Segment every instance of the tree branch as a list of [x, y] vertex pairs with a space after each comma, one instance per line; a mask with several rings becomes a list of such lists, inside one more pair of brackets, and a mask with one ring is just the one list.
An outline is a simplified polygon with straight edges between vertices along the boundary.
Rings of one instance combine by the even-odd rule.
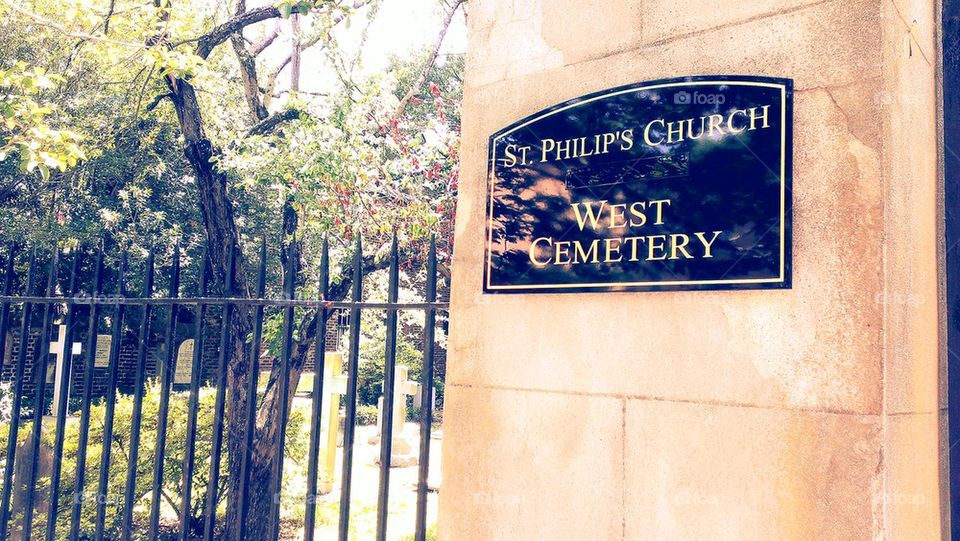
[[291, 64], [290, 87], [291, 92], [295, 92], [299, 90], [300, 78], [302, 42], [301, 28], [299, 15], [295, 14], [291, 16], [292, 44], [290, 56], [291, 56]]
[[[272, 94], [274, 91], [276, 80], [285, 68], [293, 59], [293, 54], [291, 51], [268, 75], [265, 87], [267, 94]], [[326, 36], [329, 29], [325, 29], [325, 31], [317, 33], [301, 43], [300, 52], [315, 46], [322, 38]], [[348, 16], [344, 13], [340, 13], [332, 19], [330, 28], [337, 25]], [[353, 5], [353, 9], [358, 9], [368, 4], [372, 0], [357, 0]]]
[[13, 11], [31, 19], [39, 25], [48, 27], [55, 30], [66, 37], [75, 38], [84, 41], [95, 41], [139, 49], [144, 49], [145, 45], [112, 39], [103, 36], [82, 32], [76, 32], [57, 22], [22, 8], [9, 0], [2, 0], [3, 4], [10, 8]]
[[265, 135], [269, 133], [280, 124], [287, 121], [304, 118], [306, 113], [298, 109], [289, 109], [270, 116], [253, 126], [248, 132], [248, 136], [261, 135]]
[[256, 57], [272, 44], [279, 35], [280, 31], [280, 25], [278, 20], [271, 32], [260, 41], [252, 45], [251, 49], [249, 51], [252, 56]]
[[110, 21], [114, 13], [115, 7], [115, 0], [111, 0], [109, 6], [108, 11], [104, 18], [103, 27], [103, 32], [104, 36], [109, 35], [109, 29]]
[[163, 93], [165, 94], [160, 94], [154, 97], [149, 104], [145, 107], [145, 111], [149, 112], [154, 110], [158, 106], [162, 100], [167, 99], [171, 99], [172, 101], [173, 95], [170, 93]]
[[464, 0], [455, 0], [450, 6], [445, 16], [442, 27], [435, 40], [432, 51], [426, 62], [422, 67], [410, 90], [406, 93], [400, 101], [393, 117], [394, 118], [399, 118], [411, 100], [419, 92], [435, 62], [442, 44], [443, 40], [455, 13]]
[[[262, 121], [268, 116], [268, 112], [263, 103], [260, 93], [255, 58], [247, 49], [242, 30], [232, 34], [229, 38], [238, 60], [244, 94], [254, 122]], [[238, 15], [246, 12], [246, 0], [237, 0], [235, 11]]]
[[226, 41], [230, 36], [248, 26], [263, 21], [280, 17], [280, 11], [275, 7], [261, 7], [237, 15], [218, 26], [208, 33], [199, 38], [195, 54], [200, 57], [206, 59], [214, 48]]

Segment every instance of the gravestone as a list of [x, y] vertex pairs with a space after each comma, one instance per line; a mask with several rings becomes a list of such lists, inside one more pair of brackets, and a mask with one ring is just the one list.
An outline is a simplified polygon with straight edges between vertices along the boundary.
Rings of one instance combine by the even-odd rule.
[[[406, 401], [407, 396], [417, 396], [419, 389], [418, 383], [408, 379], [409, 368], [404, 365], [397, 365], [395, 370], [394, 391], [393, 423], [392, 428], [393, 434], [391, 450], [391, 467], [408, 467], [418, 464], [418, 454], [417, 439], [405, 429], [407, 412]], [[384, 414], [383, 407], [384, 400], [382, 395], [378, 400], [377, 432], [367, 440], [372, 444], [379, 444], [381, 439]], [[379, 463], [379, 454], [376, 461]]]
[[107, 334], [101, 334], [97, 336], [94, 364], [94, 368], [109, 368], [110, 353], [112, 342], [112, 336]]
[[0, 367], [5, 366], [8, 362], [12, 362], [13, 356], [13, 333], [10, 331], [8, 331], [6, 337], [3, 354], [3, 358], [0, 362]]
[[324, 389], [321, 399], [321, 414], [324, 421], [321, 425], [321, 434], [320, 441], [324, 443], [322, 467], [323, 469], [320, 475], [318, 485], [320, 493], [325, 494], [332, 491], [336, 462], [336, 451], [338, 444], [340, 425], [340, 397], [346, 394], [347, 386], [347, 377], [342, 373], [343, 355], [337, 352], [325, 352]]
[[174, 377], [173, 383], [179, 385], [191, 383], [193, 366], [194, 346], [194, 339], [186, 339], [179, 346], [177, 353]]
[[[49, 381], [49, 373], [53, 372], [54, 379], [52, 411], [55, 415], [59, 410], [59, 389], [65, 382], [67, 386], [67, 401], [69, 404], [69, 397], [70, 387], [69, 382], [71, 374], [65, 372], [65, 365], [66, 357], [65, 353], [66, 345], [66, 333], [67, 329], [66, 325], [58, 325], [58, 337], [56, 341], [50, 343], [49, 347], [50, 354], [55, 357], [55, 369], [52, 371], [48, 371], [48, 383]], [[75, 356], [80, 355], [82, 349], [82, 345], [79, 341], [72, 344], [70, 355]]]

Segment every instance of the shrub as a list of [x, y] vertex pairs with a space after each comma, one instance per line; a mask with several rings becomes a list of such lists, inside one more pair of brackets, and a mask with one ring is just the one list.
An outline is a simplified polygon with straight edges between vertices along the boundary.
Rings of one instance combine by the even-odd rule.
[[357, 423], [360, 425], [374, 425], [377, 423], [378, 411], [378, 407], [365, 404], [359, 404], [357, 408]]
[[[186, 447], [189, 392], [170, 392], [161, 510], [165, 516], [175, 512], [179, 519], [182, 488], [183, 459]], [[133, 399], [132, 395], [118, 394], [116, 398], [111, 457], [108, 477], [106, 527], [107, 537], [118, 537], [126, 478], [131, 430]], [[149, 517], [160, 398], [159, 381], [148, 381], [144, 397], [136, 482], [134, 493], [134, 522], [144, 526]], [[195, 444], [195, 463], [190, 511], [192, 526], [201, 527], [208, 481], [214, 418], [215, 388], [202, 388], [199, 397]], [[104, 436], [105, 403], [102, 399], [91, 406], [86, 465], [83, 511], [81, 517], [81, 537], [92, 537], [95, 531], [96, 509], [95, 503]], [[58, 532], [65, 534], [68, 530], [75, 486], [80, 422], [67, 423], [64, 447], [60, 488]], [[286, 440], [285, 455], [289, 461], [305, 462], [307, 438], [305, 427], [308, 417], [302, 408], [291, 409]], [[217, 493], [217, 503], [224, 503], [228, 484], [227, 449], [225, 444], [221, 452], [220, 481]], [[43, 441], [51, 450], [54, 444], [55, 430], [44, 430]], [[19, 440], [23, 441], [31, 431], [31, 422], [22, 423]], [[38, 479], [38, 490], [49, 490], [49, 478]], [[34, 521], [40, 539], [45, 520]], [[284, 486], [296, 481], [284, 476]], [[177, 509], [171, 509], [171, 502], [175, 502]]]

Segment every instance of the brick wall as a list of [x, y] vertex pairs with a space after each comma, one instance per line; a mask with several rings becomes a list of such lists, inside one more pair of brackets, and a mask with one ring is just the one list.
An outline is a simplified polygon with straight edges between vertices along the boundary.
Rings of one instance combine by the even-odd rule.
[[[220, 333], [219, 314], [215, 312], [206, 318], [201, 369], [201, 382], [208, 384], [215, 380], [217, 374]], [[117, 386], [119, 393], [133, 393], [139, 342], [137, 334], [129, 330], [121, 337]], [[70, 400], [75, 402], [82, 397], [87, 351], [87, 317], [82, 313], [76, 320], [76, 328], [71, 341], [81, 343], [83, 350], [80, 356], [74, 356], [70, 385]], [[146, 362], [146, 378], [159, 377], [159, 363], [164, 359], [166, 323], [161, 317], [154, 323], [149, 341]], [[39, 339], [40, 329], [34, 328], [29, 332], [23, 384], [23, 395], [27, 404], [32, 403], [35, 391], [35, 361]], [[19, 329], [8, 331], [7, 342], [1, 357], [0, 382], [13, 382], [16, 360], [19, 353], [20, 343]], [[327, 351], [337, 351], [350, 316], [341, 318], [336, 311], [328, 320], [326, 327], [326, 337]], [[192, 337], [194, 329], [193, 311], [187, 310], [181, 312], [174, 349], [174, 365], [176, 361], [176, 353], [183, 341]], [[109, 372], [109, 367], [94, 367], [92, 396], [97, 399], [105, 394]], [[442, 382], [445, 372], [446, 350], [438, 346], [435, 350], [435, 373]], [[399, 330], [419, 348], [422, 343], [422, 329], [418, 326], [405, 326]], [[54, 391], [52, 384], [55, 372], [54, 357], [50, 355], [48, 372], [47, 401], [48, 405]], [[305, 371], [314, 371], [314, 354], [311, 348], [305, 362]], [[260, 372], [272, 370], [273, 358], [261, 358]], [[445, 298], [445, 284], [438, 287], [438, 298]], [[56, 338], [56, 326], [51, 332], [51, 341]], [[99, 334], [110, 334], [107, 330]], [[175, 388], [186, 387], [178, 384]]]
[[[117, 388], [121, 393], [132, 393], [135, 380], [139, 341], [135, 333], [128, 331], [121, 338], [118, 361]], [[219, 320], [210, 318], [205, 326], [201, 368], [201, 383], [210, 383], [217, 376], [219, 343]], [[34, 399], [36, 384], [35, 362], [40, 331], [37, 327], [30, 331], [27, 344], [26, 361], [24, 367], [23, 395], [29, 404]], [[87, 332], [74, 331], [73, 341], [82, 343], [84, 349], [80, 356], [74, 356], [70, 383], [71, 387], [70, 394], [72, 400], [78, 400], [82, 396], [86, 359]], [[8, 331], [7, 346], [3, 354], [0, 381], [12, 383], [15, 373], [15, 364], [19, 354], [20, 342], [19, 330]], [[165, 350], [164, 335], [150, 336], [146, 360], [146, 378], [159, 377], [159, 363], [163, 361]], [[109, 374], [109, 367], [94, 367], [92, 395], [95, 399], [104, 396]], [[193, 332], [193, 326], [180, 324], [175, 349]], [[55, 369], [54, 358], [51, 354], [49, 358], [48, 381], [52, 383]], [[47, 386], [48, 401], [53, 394], [53, 384]], [[85, 327], [86, 318], [79, 318]], [[165, 333], [165, 324], [162, 329], [153, 329]]]

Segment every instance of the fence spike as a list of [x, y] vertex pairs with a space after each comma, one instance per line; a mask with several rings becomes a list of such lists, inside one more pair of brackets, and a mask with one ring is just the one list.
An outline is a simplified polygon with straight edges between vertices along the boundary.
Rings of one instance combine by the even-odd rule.
[[72, 369], [73, 354], [72, 349], [74, 329], [75, 310], [73, 302], [79, 287], [79, 266], [81, 255], [79, 249], [75, 251], [70, 273], [70, 282], [66, 305], [67, 311], [65, 322], [66, 329], [63, 349], [61, 353], [60, 386], [54, 390], [57, 396], [55, 416], [55, 440], [53, 454], [53, 461], [51, 469], [49, 505], [47, 515], [45, 539], [50, 540], [56, 539], [56, 528], [59, 509], [60, 483], [61, 478], [66, 416]]
[[[6, 457], [2, 495], [0, 495], [0, 540], [5, 540], [9, 531], [10, 517], [10, 503], [12, 492], [12, 483], [20, 421], [20, 411], [22, 403], [22, 391], [26, 360], [26, 351], [29, 344], [29, 335], [33, 304], [28, 302], [23, 305], [21, 313], [20, 339], [14, 377], [13, 398], [10, 429], [8, 433]], [[35, 288], [36, 274], [36, 248], [31, 250], [28, 262], [26, 294], [31, 296]]]
[[[105, 395], [105, 414], [97, 499], [97, 514], [95, 536], [95, 541], [103, 541], [105, 533], [106, 521], [106, 507], [108, 499], [109, 468], [111, 459], [116, 398], [117, 381], [119, 369], [119, 357], [125, 313], [125, 305], [118, 302], [115, 306], [112, 321], [110, 353], [107, 384]], [[116, 299], [121, 299], [126, 295], [125, 283], [128, 261], [128, 254], [124, 251], [121, 255], [119, 267]]]
[[[39, 350], [40, 354], [34, 357], [34, 397], [33, 418], [30, 439], [30, 449], [24, 502], [23, 523], [21, 537], [22, 541], [30, 541], [32, 534], [34, 510], [34, 500], [36, 492], [36, 482], [39, 466], [39, 452], [42, 441], [42, 423], [45, 411], [46, 377], [48, 365], [49, 351], [50, 328], [53, 316], [53, 303], [44, 304], [43, 319], [38, 345], [34, 347], [34, 351]], [[60, 254], [58, 248], [53, 250], [51, 258], [46, 291], [46, 297], [56, 296]]]
[[[313, 383], [310, 439], [308, 457], [307, 489], [304, 534], [304, 541], [313, 541], [314, 535], [316, 508], [316, 501], [319, 496], [317, 489], [318, 464], [322, 418], [322, 408], [324, 384], [326, 342], [326, 325], [329, 315], [329, 310], [322, 306], [317, 311], [314, 357], [314, 378]], [[329, 252], [328, 239], [324, 237], [322, 249], [318, 287], [318, 294], [321, 300], [327, 300], [329, 285]], [[330, 408], [339, 408], [339, 404], [334, 405], [331, 401]]]
[[[16, 247], [14, 242], [8, 243], [7, 260], [4, 277], [3, 295], [8, 297], [12, 295], [15, 275], [15, 267]], [[10, 315], [10, 302], [6, 300], [0, 304], [0, 366], [4, 366], [6, 360], [4, 357], [6, 350], [7, 330], [8, 330]]]
[[[428, 307], [425, 312], [425, 320], [423, 332], [423, 357], [420, 386], [421, 395], [420, 426], [420, 438], [415, 529], [414, 541], [426, 541], [426, 517], [428, 493], [429, 462], [432, 421], [435, 332], [436, 309]], [[427, 266], [425, 301], [432, 304], [436, 302], [436, 237], [431, 235]]]
[[[395, 398], [394, 391], [394, 384], [396, 368], [397, 308], [387, 308], [386, 313], [386, 337], [383, 389], [383, 404], [380, 428], [380, 462], [376, 536], [377, 541], [386, 541], [389, 494], [390, 468], [392, 455], [393, 425], [393, 415]], [[388, 286], [388, 303], [396, 303], [398, 299], [399, 265], [398, 256], [398, 245], [396, 233], [394, 233], [391, 246]]]
[[[192, 515], [192, 480], [195, 464], [195, 449], [197, 420], [199, 405], [199, 392], [202, 363], [204, 336], [204, 321], [206, 313], [206, 304], [198, 303], [196, 310], [196, 317], [194, 333], [192, 368], [186, 432], [186, 439], [183, 462], [182, 493], [180, 521], [180, 540], [187, 541], [191, 536], [190, 528]], [[206, 249], [203, 253], [200, 274], [200, 297], [206, 297], [208, 293], [208, 275], [210, 271], [209, 253]]]
[[[222, 448], [223, 421], [225, 408], [225, 397], [227, 382], [227, 373], [231, 339], [230, 335], [233, 309], [233, 305], [228, 303], [223, 306], [221, 317], [221, 338], [219, 348], [218, 366], [214, 412], [214, 422], [212, 438], [210, 466], [205, 504], [204, 537], [205, 541], [212, 541], [214, 537], [214, 528], [216, 519], [217, 497], [220, 469], [220, 460]], [[222, 290], [224, 297], [232, 297], [232, 289], [235, 260], [235, 251], [231, 249], [228, 253], [227, 263]]]
[[[81, 513], [84, 496], [85, 475], [90, 418], [90, 410], [98, 335], [97, 333], [101, 307], [100, 303], [93, 303], [90, 308], [88, 327], [82, 396], [81, 414], [74, 495], [72, 506], [69, 541], [77, 541], [79, 537]], [[92, 295], [96, 297], [102, 294], [103, 286], [104, 254], [103, 244], [101, 241], [97, 255]]]
[[[149, 303], [144, 305], [138, 339], [138, 350], [135, 371], [134, 392], [130, 439], [127, 462], [127, 472], [121, 520], [121, 530], [120, 535], [122, 541], [130, 541], [133, 531], [133, 509], [135, 503], [136, 476], [139, 464], [140, 438], [141, 434], [143, 402], [145, 390], [146, 366], [153, 305]], [[145, 267], [144, 288], [144, 298], [151, 298], [153, 293], [155, 252], [152, 246], [148, 253]]]
[[[285, 445], [286, 428], [289, 414], [290, 391], [289, 387], [294, 311], [293, 306], [287, 306], [283, 313], [283, 329], [282, 346], [280, 358], [279, 382], [280, 427], [277, 437], [277, 443], [272, 480], [273, 507], [272, 517], [274, 538], [279, 538], [280, 522], [280, 500], [282, 491], [283, 457]], [[284, 281], [284, 297], [291, 300], [295, 298], [297, 265], [296, 238], [292, 237], [288, 246], [286, 275]]]
[[[11, 241], [8, 245], [7, 263], [5, 267], [4, 285], [3, 290], [5, 296], [12, 296], [15, 277], [15, 268], [16, 246]], [[5, 353], [8, 327], [10, 322], [10, 302], [4, 301], [0, 307], [0, 366], [6, 365]], [[8, 451], [16, 446], [11, 443], [16, 441], [8, 439]], [[5, 539], [5, 534], [0, 539]], [[4, 487], [9, 483], [5, 482]]]
[[[259, 373], [259, 360], [262, 341], [264, 310], [264, 304], [257, 304], [255, 309], [253, 338], [249, 352], [250, 359], [246, 393], [247, 397], [246, 410], [245, 442], [241, 466], [241, 476], [238, 494], [240, 504], [239, 523], [240, 533], [238, 539], [246, 539], [247, 519], [249, 503], [250, 464], [254, 438], [257, 403], [257, 389]], [[261, 241], [257, 291], [257, 297], [262, 299], [265, 294], [267, 255], [267, 244], [264, 237]]]
[[362, 261], [362, 243], [361, 238], [358, 234], [357, 239], [353, 265], [353, 278], [352, 305], [350, 319], [350, 326], [348, 372], [348, 381], [346, 403], [346, 418], [344, 422], [343, 456], [342, 467], [339, 527], [338, 541], [347, 541], [349, 534], [350, 502], [353, 458], [353, 451], [355, 431], [357, 383], [359, 359], [360, 311], [358, 304], [362, 298], [362, 280], [363, 276]]
[[[164, 466], [170, 395], [175, 367], [174, 362], [176, 346], [176, 331], [179, 309], [179, 304], [173, 303], [170, 307], [164, 343], [164, 358], [159, 368], [161, 381], [157, 424], [157, 431], [154, 457], [152, 491], [148, 535], [148, 539], [157, 539], [159, 532], [159, 526], [161, 494], [164, 477]], [[180, 276], [180, 246], [178, 241], [174, 247], [172, 259], [169, 292], [171, 298], [179, 298]]]

